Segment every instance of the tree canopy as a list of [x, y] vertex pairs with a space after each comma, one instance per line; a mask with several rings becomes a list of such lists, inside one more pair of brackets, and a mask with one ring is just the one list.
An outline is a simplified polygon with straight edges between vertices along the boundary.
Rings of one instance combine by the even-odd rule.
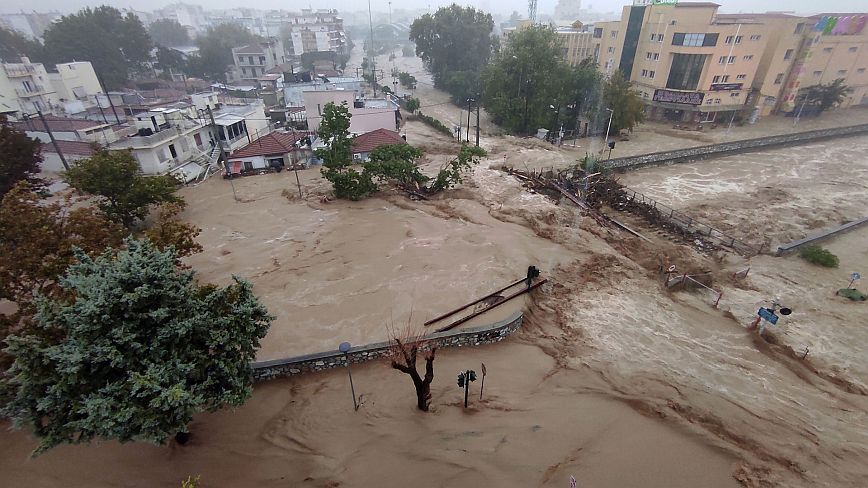
[[10, 63], [15, 63], [20, 62], [20, 57], [25, 56], [29, 57], [34, 62], [39, 62], [44, 56], [43, 47], [38, 41], [30, 39], [13, 29], [6, 29], [0, 25], [0, 60]]
[[154, 44], [165, 47], [184, 46], [190, 45], [191, 41], [186, 28], [180, 24], [177, 20], [171, 19], [159, 19], [148, 25], [148, 32], [154, 43]]
[[463, 103], [466, 98], [474, 96], [479, 90], [479, 73], [498, 46], [497, 38], [492, 34], [494, 23], [491, 15], [471, 7], [462, 7], [456, 4], [446, 7], [442, 7], [433, 14], [426, 14], [413, 21], [410, 31], [410, 40], [415, 43], [417, 55], [421, 58], [432, 75], [436, 86], [449, 92], [455, 101]]
[[178, 182], [170, 176], [158, 176], [146, 177], [140, 174], [139, 165], [129, 151], [113, 151], [101, 150], [91, 157], [79, 161], [64, 174], [65, 181], [77, 190], [97, 197], [97, 205], [111, 221], [120, 223], [129, 229], [148, 214], [151, 206], [167, 202], [177, 202], [181, 200], [175, 194]]
[[839, 78], [828, 84], [820, 84], [807, 87], [799, 96], [798, 104], [806, 104], [814, 108], [818, 113], [841, 104], [854, 89], [844, 84], [845, 79]]
[[[89, 254], [98, 254], [107, 247], [120, 245], [123, 233], [121, 227], [105, 218], [99, 210], [88, 206], [74, 206], [69, 202], [46, 202], [25, 182], [21, 182], [5, 195], [0, 204], [0, 298], [15, 303], [17, 311], [9, 315], [0, 315], [0, 350], [3, 341], [9, 333], [28, 334], [33, 332], [29, 318], [35, 313], [33, 302], [34, 293], [47, 297], [57, 297], [59, 289], [57, 279], [75, 259], [73, 247]], [[0, 360], [0, 372], [8, 367], [8, 358], [4, 356]]]
[[609, 134], [618, 132], [623, 129], [631, 129], [644, 120], [644, 104], [630, 81], [624, 77], [620, 70], [616, 70], [605, 83], [603, 95], [603, 102], [607, 108], [612, 110], [611, 127]]
[[44, 49], [46, 61], [56, 63], [77, 60], [89, 60], [93, 65], [94, 69], [103, 79], [108, 88], [119, 88], [127, 81], [131, 73], [139, 69], [149, 59], [152, 46], [151, 39], [138, 17], [131, 13], [124, 15], [117, 9], [107, 6], [101, 6], [96, 8], [86, 8], [74, 14], [67, 15], [51, 25], [44, 33]]
[[216, 26], [211, 27], [203, 34], [197, 37], [196, 42], [199, 49], [199, 54], [190, 58], [188, 65], [191, 73], [211, 80], [225, 80], [225, 75], [228, 66], [233, 64], [232, 48], [262, 40], [242, 26], [232, 23], [223, 23]]
[[[0, 412], [12, 419], [16, 428], [28, 427], [40, 440], [35, 455], [63, 443], [84, 443], [96, 439], [161, 443], [177, 433], [185, 432], [195, 412], [216, 410], [227, 405], [239, 406], [252, 394], [250, 364], [273, 319], [253, 294], [251, 284], [236, 277], [228, 287], [197, 286], [193, 272], [177, 268], [174, 251], [161, 251], [149, 242], [129, 238], [123, 251], [108, 250], [94, 259], [80, 251], [60, 283], [65, 296], [55, 299], [45, 297], [38, 299], [36, 321], [45, 334], [8, 337], [8, 352], [16, 358], [4, 385], [12, 392], [12, 399]], [[61, 340], [49, 339], [48, 335], [57, 335]]]
[[5, 115], [0, 115], [0, 156], [0, 194], [0, 198], [13, 188], [15, 184], [23, 180], [33, 181], [40, 168], [40, 164], [43, 159], [41, 155], [41, 146], [38, 140], [30, 138], [10, 125]]
[[377, 189], [370, 174], [364, 171], [360, 172], [353, 168], [351, 156], [352, 141], [349, 130], [351, 114], [346, 104], [336, 105], [331, 102], [325, 105], [318, 134], [329, 147], [315, 150], [317, 157], [323, 160], [323, 167], [321, 171], [324, 177], [333, 184], [334, 192], [337, 198], [356, 200], [363, 198]]

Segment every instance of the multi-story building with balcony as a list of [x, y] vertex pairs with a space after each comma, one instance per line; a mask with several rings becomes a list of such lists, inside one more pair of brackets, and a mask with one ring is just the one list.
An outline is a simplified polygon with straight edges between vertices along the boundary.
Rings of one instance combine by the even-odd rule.
[[338, 14], [337, 10], [321, 9], [302, 9], [300, 13], [280, 11], [268, 13], [264, 19], [264, 25], [267, 35], [288, 35], [286, 48], [288, 55], [299, 56], [306, 53], [330, 51], [344, 54], [347, 44], [347, 40], [343, 25], [343, 19]]
[[286, 56], [283, 43], [279, 38], [273, 37], [263, 42], [250, 44], [232, 49], [234, 65], [232, 70], [227, 75], [228, 81], [237, 81], [255, 84], [258, 79], [277, 66], [286, 63]]
[[59, 100], [46, 70], [42, 63], [31, 63], [27, 57], [22, 57], [20, 63], [2, 63], [0, 70], [0, 101], [20, 114], [34, 114], [38, 111], [49, 113], [55, 110]]

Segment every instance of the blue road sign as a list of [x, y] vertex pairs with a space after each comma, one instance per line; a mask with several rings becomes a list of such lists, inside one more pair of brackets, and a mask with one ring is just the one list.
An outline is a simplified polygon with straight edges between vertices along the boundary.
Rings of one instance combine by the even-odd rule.
[[851, 279], [854, 281], [859, 280], [861, 277], [860, 273], [856, 272], [853, 272], [851, 275]]
[[776, 314], [767, 308], [761, 307], [757, 313], [760, 317], [774, 325], [776, 324], [779, 318]]

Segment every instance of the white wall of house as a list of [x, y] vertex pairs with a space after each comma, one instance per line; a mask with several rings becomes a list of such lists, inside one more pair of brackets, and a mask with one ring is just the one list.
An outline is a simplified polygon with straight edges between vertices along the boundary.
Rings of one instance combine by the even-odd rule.
[[357, 134], [363, 134], [378, 129], [383, 128], [393, 131], [397, 131], [395, 113], [389, 109], [370, 109], [362, 108], [360, 109], [351, 109], [352, 117], [350, 127], [350, 132]]
[[[40, 166], [40, 173], [59, 173], [65, 171], [65, 168], [58, 154], [54, 152], [47, 151], [42, 152], [43, 160]], [[82, 159], [86, 159], [88, 156], [65, 154], [65, 158], [70, 166], [73, 166], [74, 162]]]
[[69, 62], [56, 65], [57, 73], [51, 73], [48, 75], [59, 99], [71, 100], [89, 98], [93, 97], [102, 91], [94, 70], [90, 62]]
[[337, 105], [345, 102], [352, 111], [355, 94], [351, 91], [335, 90], [333, 91], [307, 91], [303, 92], [304, 105], [306, 109], [306, 113], [308, 122], [308, 130], [318, 131], [325, 105], [331, 102]]

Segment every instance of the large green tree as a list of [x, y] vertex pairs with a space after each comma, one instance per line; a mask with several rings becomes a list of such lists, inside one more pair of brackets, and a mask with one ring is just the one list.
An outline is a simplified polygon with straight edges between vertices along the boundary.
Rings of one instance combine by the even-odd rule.
[[188, 65], [191, 73], [212, 80], [224, 80], [227, 67], [233, 64], [232, 48], [239, 47], [262, 39], [241, 26], [233, 23], [223, 23], [216, 26], [211, 27], [202, 35], [197, 37], [196, 43], [199, 48], [199, 54], [190, 58]]
[[15, 359], [5, 386], [13, 398], [1, 411], [19, 428], [29, 428], [40, 440], [35, 455], [63, 443], [84, 443], [96, 439], [161, 443], [178, 433], [185, 432], [194, 413], [241, 405], [252, 394], [250, 363], [273, 318], [254, 296], [250, 283], [235, 277], [232, 284], [224, 288], [196, 285], [193, 272], [178, 269], [173, 251], [161, 251], [149, 242], [127, 239], [125, 251], [107, 251], [95, 259], [82, 252], [59, 283], [66, 294], [58, 299], [39, 298], [36, 319], [44, 334], [8, 337], [8, 351]]
[[24, 180], [34, 180], [40, 169], [40, 164], [43, 159], [41, 155], [41, 145], [38, 140], [30, 138], [10, 125], [5, 115], [0, 115], [0, 199], [18, 182]]
[[128, 80], [131, 73], [139, 69], [150, 59], [151, 39], [138, 17], [131, 13], [124, 15], [114, 7], [102, 6], [95, 8], [86, 8], [74, 14], [64, 16], [48, 28], [43, 35], [46, 60], [55, 63], [77, 60], [86, 60], [91, 62], [97, 74], [101, 76], [108, 89], [119, 88]]
[[562, 58], [562, 43], [554, 29], [547, 26], [537, 25], [515, 31], [508, 42], [485, 69], [482, 76], [484, 90], [483, 104], [496, 123], [513, 132], [533, 133], [540, 127], [553, 128], [560, 111], [564, 110], [568, 104], [576, 102], [575, 98], [580, 95], [572, 85], [572, 71]]
[[494, 23], [491, 15], [471, 7], [461, 7], [455, 3], [447, 7], [442, 7], [433, 14], [426, 14], [413, 21], [410, 32], [410, 40], [415, 43], [417, 55], [422, 58], [433, 77], [435, 86], [448, 91], [456, 102], [463, 103], [465, 99], [474, 96], [478, 91], [480, 69], [488, 62], [498, 45], [497, 38], [492, 34]]
[[154, 44], [165, 47], [182, 46], [190, 45], [191, 41], [188, 33], [185, 27], [180, 24], [177, 20], [171, 19], [159, 19], [148, 25], [148, 32], [152, 39]]
[[352, 167], [351, 151], [352, 145], [352, 139], [349, 132], [351, 114], [346, 104], [336, 105], [331, 102], [325, 105], [318, 133], [320, 138], [326, 143], [328, 147], [316, 150], [317, 157], [323, 160], [322, 175], [333, 184], [334, 192], [337, 198], [356, 200], [363, 198], [377, 189], [370, 173], [366, 171], [359, 171]]
[[849, 94], [853, 92], [853, 89], [846, 85], [844, 79], [840, 78], [828, 84], [820, 84], [807, 87], [800, 93], [797, 102], [797, 106], [806, 105], [811, 107], [817, 112], [821, 112], [841, 104]]
[[[0, 207], [0, 299], [15, 303], [15, 312], [0, 315], [0, 351], [4, 348], [3, 341], [9, 333], [26, 334], [34, 333], [31, 318], [35, 311], [33, 300], [34, 294], [55, 298], [59, 293], [58, 278], [75, 259], [73, 247], [92, 255], [100, 253], [107, 247], [120, 245], [123, 236], [122, 227], [106, 219], [100, 211], [90, 206], [77, 206], [70, 202], [45, 202], [27, 182], [21, 182], [3, 197]], [[8, 355], [0, 353], [0, 371], [4, 371], [9, 365]]]
[[[645, 119], [644, 104], [638, 93], [633, 86], [632, 82], [624, 77], [620, 70], [616, 70], [605, 83], [603, 94], [604, 107], [611, 110], [611, 127], [607, 135], [613, 133], [617, 134], [621, 129], [631, 129]], [[609, 112], [601, 113], [602, 118], [608, 118]]]
[[0, 25], [0, 60], [10, 63], [15, 63], [20, 62], [20, 56], [28, 56], [34, 62], [41, 61], [44, 56], [43, 46], [38, 41], [30, 39], [21, 34], [17, 31], [5, 28]]
[[177, 181], [169, 176], [156, 176], [146, 177], [140, 174], [140, 167], [129, 151], [113, 151], [101, 150], [91, 157], [79, 161], [64, 174], [65, 181], [77, 190], [97, 197], [97, 205], [110, 220], [120, 223], [129, 229], [147, 216], [152, 206], [163, 203], [182, 201], [175, 193], [177, 189]]

